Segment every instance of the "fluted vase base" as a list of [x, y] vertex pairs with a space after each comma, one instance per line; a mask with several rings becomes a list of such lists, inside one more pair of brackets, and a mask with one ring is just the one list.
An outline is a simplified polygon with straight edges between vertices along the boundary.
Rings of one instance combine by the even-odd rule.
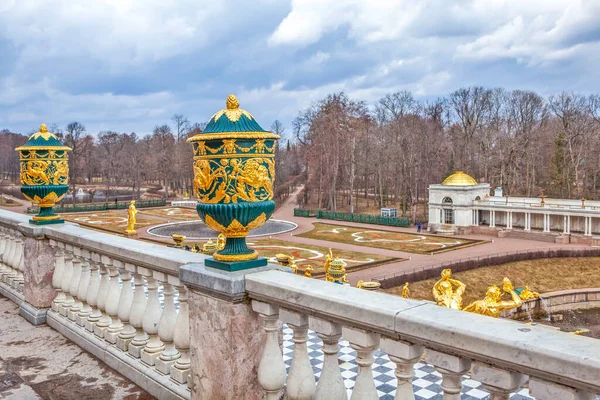
[[268, 259], [263, 257], [252, 260], [230, 262], [214, 260], [209, 258], [204, 261], [206, 266], [230, 272], [266, 266], [268, 263]]

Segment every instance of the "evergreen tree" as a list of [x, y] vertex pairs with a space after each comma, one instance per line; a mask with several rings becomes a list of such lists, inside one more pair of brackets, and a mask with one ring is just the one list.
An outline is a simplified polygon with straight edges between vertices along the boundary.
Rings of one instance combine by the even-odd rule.
[[567, 161], [565, 156], [566, 148], [566, 140], [564, 132], [560, 130], [554, 142], [554, 152], [551, 165], [552, 169], [553, 185], [555, 189], [559, 190], [560, 198], [564, 198], [564, 194], [567, 183], [568, 169]]

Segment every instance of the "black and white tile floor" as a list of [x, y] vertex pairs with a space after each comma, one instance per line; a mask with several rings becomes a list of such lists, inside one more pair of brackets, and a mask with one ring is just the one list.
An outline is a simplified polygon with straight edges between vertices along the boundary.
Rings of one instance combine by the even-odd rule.
[[[423, 362], [415, 364], [415, 376], [412, 382], [416, 400], [442, 400], [441, 375], [431, 366]], [[395, 365], [384, 353], [377, 350], [374, 354], [375, 361], [372, 367], [376, 389], [381, 400], [393, 400], [396, 388]], [[349, 346], [348, 341], [340, 341], [339, 364], [349, 398], [354, 385], [358, 368], [355, 362], [356, 352]], [[322, 342], [313, 331], [309, 331], [308, 352], [317, 382], [320, 375], [324, 358], [321, 348]], [[461, 400], [479, 400], [489, 398], [489, 392], [485, 391], [479, 382], [473, 380], [464, 375]], [[292, 340], [293, 331], [284, 324], [283, 329], [283, 356], [288, 372], [292, 361], [294, 344]], [[511, 400], [531, 400], [527, 389], [522, 389], [518, 392], [511, 395]]]

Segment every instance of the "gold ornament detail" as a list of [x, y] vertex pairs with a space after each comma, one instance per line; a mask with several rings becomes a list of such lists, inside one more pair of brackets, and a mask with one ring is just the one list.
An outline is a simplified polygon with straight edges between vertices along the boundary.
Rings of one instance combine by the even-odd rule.
[[534, 291], [531, 291], [529, 287], [527, 286], [526, 285], [524, 289], [519, 295], [519, 297], [523, 300], [529, 300], [539, 298], [539, 293]]
[[230, 160], [225, 159], [215, 160], [197, 159], [194, 164], [194, 188], [200, 202], [212, 204], [221, 203], [237, 203], [241, 200], [247, 202], [259, 202], [273, 199], [273, 193], [272, 180], [275, 174], [274, 160], [266, 158], [259, 158], [245, 159], [235, 158]]
[[405, 284], [402, 289], [402, 297], [406, 299], [408, 299], [410, 295], [409, 284], [409, 282], [405, 282]]
[[248, 232], [261, 226], [266, 223], [266, 213], [262, 213], [247, 225], [245, 226], [240, 223], [237, 219], [233, 219], [233, 220], [226, 228], [208, 215], [205, 216], [205, 223], [212, 229], [216, 231], [221, 232], [228, 238], [239, 238], [247, 236]]
[[37, 204], [41, 207], [48, 207], [52, 206], [57, 202], [61, 200], [65, 195], [58, 196], [55, 192], [51, 192], [43, 198], [41, 198], [35, 194], [33, 198], [32, 198], [23, 193], [24, 197], [31, 202]]
[[[433, 287], [433, 296], [438, 305], [458, 310], [462, 309], [462, 296], [466, 289], [466, 285], [458, 280], [451, 279], [452, 273], [451, 269], [444, 269], [441, 274], [441, 278]], [[457, 289], [453, 289], [455, 285]]]
[[464, 308], [464, 311], [466, 311], [493, 317], [498, 317], [503, 310], [521, 307], [522, 301], [518, 294], [514, 290], [513, 286], [509, 279], [505, 277], [503, 280], [503, 292], [511, 294], [512, 300], [508, 301], [504, 301], [501, 299], [503, 294], [500, 288], [495, 285], [488, 287], [486, 294], [484, 299], [475, 301]]
[[215, 118], [214, 119], [216, 123], [224, 114], [231, 122], [237, 122], [243, 114], [249, 119], [253, 120], [253, 116], [245, 110], [239, 108], [239, 103], [235, 95], [231, 94], [227, 97], [226, 104], [226, 109], [221, 110], [214, 114], [211, 119]]
[[47, 127], [45, 124], [41, 124], [39, 128], [39, 132], [35, 133], [33, 136], [34, 139], [38, 139], [40, 137], [47, 141], [51, 138], [57, 139], [57, 138], [53, 133], [49, 132], [48, 131]]
[[258, 254], [255, 250], [251, 253], [246, 254], [226, 255], [220, 254], [217, 252], [212, 255], [215, 260], [227, 262], [234, 262], [254, 260], [254, 259], [258, 258]]
[[27, 185], [34, 186], [55, 184], [53, 185], [68, 184], [68, 176], [69, 168], [66, 160], [56, 161], [40, 160], [39, 158], [23, 162], [20, 163], [20, 180], [23, 185]]

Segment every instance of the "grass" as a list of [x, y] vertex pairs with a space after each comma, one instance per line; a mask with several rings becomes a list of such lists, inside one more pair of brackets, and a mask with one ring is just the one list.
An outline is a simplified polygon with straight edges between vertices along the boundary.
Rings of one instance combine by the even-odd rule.
[[[324, 276], [325, 272], [323, 266], [329, 249], [326, 247], [302, 244], [274, 239], [247, 239], [249, 247], [258, 250], [259, 256], [269, 258], [271, 262], [276, 263], [275, 255], [281, 253], [293, 256], [299, 269], [299, 273], [304, 270], [307, 265], [311, 265], [313, 269], [313, 276]], [[392, 262], [397, 262], [404, 259], [392, 258], [379, 255], [332, 249], [334, 257], [339, 257], [347, 263], [346, 271], [355, 271], [372, 267]], [[196, 243], [201, 247], [205, 242], [187, 241], [183, 244], [193, 247]]]
[[[464, 305], [483, 298], [488, 286], [495, 285], [502, 287], [502, 279], [508, 276], [515, 288], [529, 286], [531, 290], [544, 293], [561, 290], [597, 287], [600, 283], [600, 257], [583, 257], [581, 258], [551, 258], [513, 262], [496, 266], [486, 267], [453, 274], [453, 278], [462, 281], [467, 287], [463, 300]], [[432, 287], [439, 277], [409, 284], [410, 298], [433, 300]], [[401, 295], [402, 285], [384, 290], [393, 294]]]
[[[112, 212], [97, 212], [95, 213], [86, 213], [60, 214], [65, 220], [79, 224], [88, 227], [100, 230], [123, 234], [127, 226], [127, 214], [125, 213], [120, 214]], [[160, 224], [162, 221], [155, 219], [145, 217], [138, 214], [135, 228], [138, 229], [148, 226]]]
[[170, 208], [148, 209], [141, 209], [139, 214], [142, 214], [160, 217], [168, 219], [183, 220], [198, 220], [200, 219], [195, 209], [191, 209], [178, 207], [168, 207]]
[[312, 231], [297, 235], [303, 237], [362, 246], [421, 254], [430, 254], [442, 251], [452, 250], [463, 247], [483, 243], [483, 241], [479, 241], [454, 237], [449, 237], [420, 234], [415, 234], [382, 230], [374, 228], [363, 228], [323, 223], [314, 223], [314, 228]]

